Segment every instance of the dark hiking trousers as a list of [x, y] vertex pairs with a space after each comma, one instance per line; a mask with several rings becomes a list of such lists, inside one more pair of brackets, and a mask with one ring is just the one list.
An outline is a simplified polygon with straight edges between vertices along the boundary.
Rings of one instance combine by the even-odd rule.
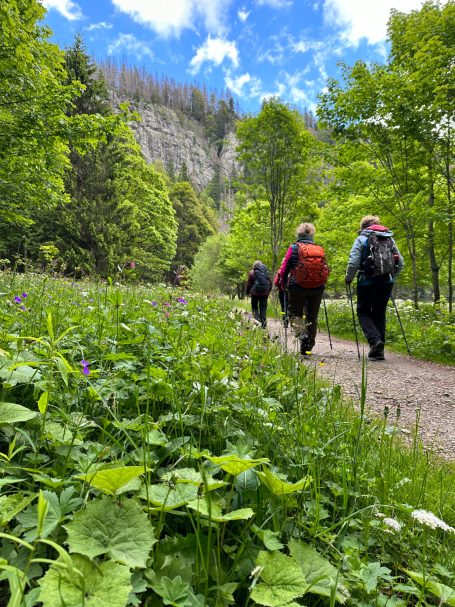
[[388, 282], [384, 283], [377, 283], [373, 285], [357, 285], [357, 313], [362, 330], [370, 346], [373, 345], [380, 340], [385, 343], [386, 323], [386, 314], [387, 304], [391, 295], [393, 287], [393, 282]]
[[253, 316], [257, 321], [261, 323], [262, 327], [265, 328], [267, 323], [266, 317], [268, 296], [263, 296], [251, 295], [251, 304], [252, 308]]
[[296, 337], [308, 336], [308, 345], [312, 348], [315, 344], [315, 340], [317, 332], [317, 322], [319, 310], [322, 299], [324, 288], [320, 287], [313, 289], [307, 289], [297, 287], [288, 289], [289, 302], [288, 307], [289, 321], [295, 333]]

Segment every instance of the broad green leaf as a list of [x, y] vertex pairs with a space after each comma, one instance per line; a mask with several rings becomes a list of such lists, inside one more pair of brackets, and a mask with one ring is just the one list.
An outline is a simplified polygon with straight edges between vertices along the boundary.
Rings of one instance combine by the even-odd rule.
[[134, 500], [126, 500], [119, 505], [109, 497], [104, 496], [99, 500], [95, 500], [88, 503], [86, 508], [75, 515], [73, 521], [64, 526], [68, 533], [68, 544], [71, 552], [76, 552], [92, 558], [106, 554], [111, 558], [132, 567], [145, 567], [150, 550], [156, 541], [153, 529], [146, 515]]
[[[339, 582], [340, 577], [337, 569], [313, 547], [297, 540], [291, 539], [289, 547], [291, 555], [300, 566], [308, 584], [308, 592], [323, 596], [330, 597], [334, 586], [344, 589]], [[337, 590], [336, 595], [337, 602], [344, 603], [347, 597], [347, 591], [341, 592]]]
[[144, 474], [144, 466], [120, 466], [122, 467], [102, 469], [92, 473], [77, 476], [103, 492], [112, 495], [118, 494], [129, 482], [143, 474]]
[[253, 589], [251, 593], [251, 597], [256, 603], [270, 607], [280, 607], [288, 604], [295, 599], [305, 594], [308, 586], [300, 567], [292, 557], [287, 556], [280, 552], [262, 552], [259, 553], [257, 560], [257, 565], [263, 568], [260, 574], [260, 581]]
[[381, 566], [380, 562], [371, 562], [360, 570], [360, 575], [361, 579], [365, 582], [365, 588], [367, 593], [371, 593], [376, 590], [379, 580], [390, 574], [390, 569]]
[[39, 598], [44, 607], [123, 607], [127, 605], [128, 597], [131, 587], [131, 575], [128, 567], [111, 561], [106, 561], [98, 564], [94, 563], [84, 556], [77, 554], [72, 556], [73, 569], [69, 570], [63, 563], [61, 559], [57, 560], [49, 569], [40, 581], [41, 590]]
[[185, 483], [201, 486], [206, 490], [211, 491], [222, 487], [227, 484], [225, 481], [219, 480], [207, 475], [203, 478], [201, 473], [191, 468], [181, 468], [180, 469], [176, 469], [167, 472], [160, 477], [164, 480], [172, 481], [178, 484]]
[[14, 367], [0, 369], [0, 379], [3, 379], [8, 385], [13, 386], [20, 384], [27, 384], [41, 379], [41, 373], [37, 369], [33, 368], [29, 365], [22, 363], [20, 363]]
[[455, 606], [455, 589], [441, 583], [430, 577], [425, 577], [422, 573], [406, 570], [406, 573], [414, 580], [440, 599], [446, 604], [451, 606]]
[[173, 579], [166, 577], [162, 577], [160, 584], [151, 585], [153, 590], [162, 597], [164, 605], [170, 605], [176, 607], [185, 607], [191, 605], [190, 596], [192, 593], [189, 584], [183, 582], [181, 577], [178, 576]]
[[168, 440], [164, 433], [156, 429], [151, 429], [153, 430], [149, 431], [145, 438], [145, 442], [148, 444], [161, 446], [167, 444]]
[[242, 493], [252, 492], [256, 491], [260, 484], [255, 469], [250, 469], [243, 472], [236, 476], [234, 485], [237, 492]]
[[229, 474], [235, 476], [253, 467], [269, 462], [268, 458], [250, 459], [243, 459], [235, 455], [226, 455], [222, 456], [206, 456], [208, 460], [215, 464]]
[[188, 503], [188, 508], [196, 511], [200, 514], [208, 518], [212, 521], [220, 523], [236, 520], [245, 520], [254, 516], [254, 512], [250, 507], [232, 511], [223, 515], [220, 504], [209, 496], [204, 496]]
[[5, 496], [0, 496], [0, 525], [5, 525], [29, 505], [35, 498], [36, 494], [29, 496], [23, 496], [20, 492]]
[[46, 391], [41, 394], [41, 395], [38, 401], [38, 408], [40, 412], [40, 413], [44, 414], [46, 411], [48, 406], [49, 398], [49, 393], [50, 392]]
[[[67, 367], [68, 363], [65, 364], [66, 361], [59, 356], [55, 356], [53, 359], [62, 378], [64, 383], [65, 383], [66, 387], [68, 387], [68, 369]], [[71, 366], [69, 370], [73, 370], [71, 368]]]
[[291, 494], [302, 490], [308, 487], [312, 483], [312, 478], [308, 476], [301, 479], [295, 483], [291, 483], [284, 481], [270, 471], [267, 467], [263, 467], [263, 472], [257, 471], [256, 473], [266, 487], [270, 490], [272, 494], [278, 496]]
[[166, 483], [161, 483], [163, 484], [143, 486], [138, 496], [142, 499], [147, 499], [154, 506], [164, 511], [170, 511], [176, 509], [185, 505], [196, 498], [198, 493], [198, 489], [195, 485], [180, 484], [173, 486]]
[[22, 482], [26, 479], [9, 476], [11, 477], [6, 476], [6, 477], [0, 479], [0, 488], [6, 485], [15, 483], [20, 482]]
[[38, 412], [31, 410], [21, 405], [15, 403], [5, 402], [0, 402], [0, 424], [4, 424], [6, 423], [13, 424], [27, 421], [37, 416]]
[[279, 532], [274, 532], [268, 529], [261, 529], [255, 525], [252, 525], [252, 529], [254, 532], [264, 544], [264, 545], [269, 551], [280, 550], [284, 547], [282, 543], [278, 540]]

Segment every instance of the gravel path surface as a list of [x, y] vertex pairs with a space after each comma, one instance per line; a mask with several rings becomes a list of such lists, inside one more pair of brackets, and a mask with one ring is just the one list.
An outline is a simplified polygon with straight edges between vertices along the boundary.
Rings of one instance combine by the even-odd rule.
[[[447, 459], [455, 460], [455, 367], [419, 360], [405, 355], [388, 352], [386, 347], [385, 361], [368, 361], [367, 366], [367, 408], [383, 416], [386, 405], [389, 409], [389, 419], [394, 422], [399, 410], [399, 424], [405, 431], [416, 426], [416, 416], [420, 415], [419, 432], [425, 445], [437, 452]], [[332, 337], [332, 351], [327, 335], [319, 332], [312, 355], [301, 359], [302, 363], [311, 367], [315, 367], [319, 375], [342, 387], [344, 394], [358, 402], [361, 384], [362, 364], [358, 359], [356, 343]], [[281, 340], [286, 348], [285, 333], [282, 324], [278, 321], [269, 318], [268, 323], [269, 334]], [[288, 351], [298, 353], [298, 344], [288, 328]], [[368, 352], [368, 345], [362, 340], [360, 344], [360, 355], [364, 347], [366, 357]]]

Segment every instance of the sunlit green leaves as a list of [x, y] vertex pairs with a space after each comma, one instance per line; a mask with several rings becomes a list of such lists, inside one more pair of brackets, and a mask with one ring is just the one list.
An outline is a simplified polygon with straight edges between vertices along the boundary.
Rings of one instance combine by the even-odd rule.
[[284, 495], [288, 495], [302, 490], [308, 487], [312, 481], [312, 477], [305, 477], [294, 483], [291, 483], [284, 481], [270, 471], [267, 467], [263, 467], [263, 472], [258, 471], [257, 474], [263, 483], [271, 492], [273, 494], [277, 496]]
[[340, 579], [340, 575], [337, 569], [312, 546], [296, 540], [291, 539], [290, 544], [290, 553], [301, 568], [308, 584], [308, 592], [328, 597], [332, 595], [334, 588], [336, 588], [335, 595], [338, 602], [345, 603], [348, 594], [344, 586], [341, 586]]
[[14, 403], [4, 402], [0, 402], [0, 424], [4, 424], [7, 423], [12, 424], [20, 422], [24, 422], [29, 420], [37, 416], [37, 411], [32, 411], [25, 407], [21, 405]]
[[278, 607], [287, 605], [295, 599], [305, 594], [308, 587], [305, 577], [300, 568], [293, 558], [287, 556], [279, 552], [260, 552], [257, 561], [257, 566], [263, 568], [260, 572], [260, 581], [253, 589], [251, 593], [251, 598], [259, 604], [271, 607]]
[[226, 472], [234, 476], [239, 474], [244, 471], [270, 461], [266, 458], [252, 459], [243, 459], [235, 455], [225, 455], [223, 456], [206, 456], [210, 461], [217, 465]]
[[114, 468], [109, 468], [98, 470], [93, 473], [88, 473], [79, 477], [93, 486], [107, 494], [113, 495], [121, 493], [124, 488], [134, 479], [145, 473], [144, 472], [144, 466], [121, 466]]
[[44, 607], [103, 607], [126, 607], [129, 593], [131, 589], [131, 575], [128, 567], [111, 561], [95, 563], [84, 556], [77, 554], [71, 557], [73, 568], [69, 569], [60, 559], [54, 563], [40, 581], [41, 591], [39, 597]]
[[106, 555], [113, 559], [130, 567], [145, 567], [147, 558], [153, 545], [156, 541], [153, 528], [146, 515], [135, 501], [127, 500], [120, 504], [105, 496], [98, 500], [94, 500], [88, 503], [86, 508], [75, 515], [74, 520], [66, 526], [70, 551], [79, 553], [92, 558], [102, 555]]

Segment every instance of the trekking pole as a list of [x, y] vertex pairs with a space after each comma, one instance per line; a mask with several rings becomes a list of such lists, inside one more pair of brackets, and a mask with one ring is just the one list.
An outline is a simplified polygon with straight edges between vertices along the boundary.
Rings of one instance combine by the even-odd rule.
[[361, 359], [359, 345], [357, 331], [355, 320], [354, 310], [352, 296], [352, 291], [350, 286], [351, 285], [346, 283], [346, 289], [348, 297], [350, 301], [352, 314], [353, 325], [357, 347], [358, 357], [359, 361]]
[[330, 348], [332, 351], [333, 349], [331, 337], [329, 324], [328, 317], [326, 302], [325, 295], [323, 291], [323, 301], [325, 316], [326, 323], [329, 340]]
[[412, 356], [408, 343], [404, 330], [395, 299], [392, 293], [391, 298], [393, 302], [397, 317], [403, 336], [407, 349], [409, 356]]
[[284, 292], [283, 301], [284, 305], [283, 318], [284, 329], [285, 337], [286, 353], [287, 351], [288, 344], [287, 335], [288, 324], [287, 311], [287, 292], [285, 288]]

